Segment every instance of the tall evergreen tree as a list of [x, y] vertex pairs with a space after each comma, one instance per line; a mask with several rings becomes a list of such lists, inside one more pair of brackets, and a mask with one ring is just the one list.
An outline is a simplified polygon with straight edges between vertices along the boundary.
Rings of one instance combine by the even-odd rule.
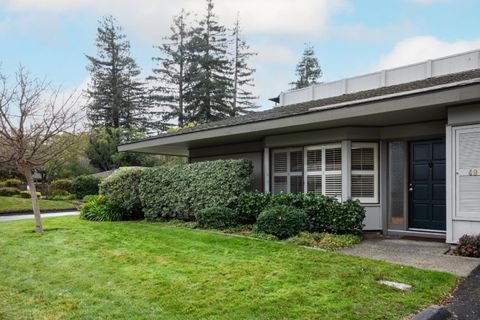
[[191, 69], [193, 84], [192, 88], [186, 95], [186, 99], [189, 104], [186, 110], [192, 113], [192, 120], [198, 123], [203, 123], [222, 119], [231, 116], [232, 112], [231, 99], [232, 95], [231, 64], [227, 56], [228, 42], [226, 34], [226, 28], [220, 25], [214, 12], [214, 5], [212, 0], [207, 0], [207, 9], [206, 13], [200, 20], [198, 25], [194, 30], [191, 45], [193, 63]]
[[302, 56], [296, 68], [296, 75], [298, 76], [297, 80], [291, 83], [296, 89], [301, 88], [307, 87], [313, 84], [316, 84], [318, 79], [322, 76], [322, 71], [317, 58], [316, 58], [313, 46], [308, 43], [305, 48]]
[[248, 90], [254, 86], [253, 77], [255, 70], [248, 65], [248, 59], [257, 54], [249, 51], [249, 45], [241, 37], [241, 29], [238, 14], [232, 33], [234, 39], [233, 66], [233, 97], [231, 115], [234, 116], [245, 114], [258, 107], [255, 102], [258, 98], [252, 94], [252, 92]]
[[179, 15], [174, 17], [170, 36], [163, 39], [165, 42], [158, 47], [161, 53], [161, 57], [154, 57], [153, 60], [158, 62], [157, 67], [153, 69], [154, 75], [148, 79], [155, 81], [153, 98], [160, 107], [163, 108], [163, 120], [167, 123], [173, 119], [177, 119], [178, 126], [182, 127], [193, 120], [190, 114], [185, 110], [187, 105], [185, 97], [186, 93], [191, 87], [192, 80], [191, 75], [192, 67], [191, 63], [192, 59], [189, 46], [192, 39], [192, 30], [187, 24], [188, 14], [182, 9]]
[[139, 80], [140, 70], [134, 60], [130, 55], [130, 45], [117, 22], [112, 16], [108, 16], [99, 22], [96, 41], [97, 57], [86, 55], [89, 62], [87, 69], [91, 74], [91, 83], [86, 93], [90, 99], [87, 112], [92, 127], [96, 128], [100, 127], [119, 128], [128, 132], [132, 130], [147, 131], [152, 125], [150, 113], [151, 109], [146, 97], [144, 83]]

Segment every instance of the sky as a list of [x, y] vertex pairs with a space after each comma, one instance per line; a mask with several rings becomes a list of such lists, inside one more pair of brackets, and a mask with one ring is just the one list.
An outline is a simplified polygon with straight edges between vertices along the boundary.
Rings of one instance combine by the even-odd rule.
[[[323, 77], [319, 80], [326, 82], [470, 50], [480, 49], [480, 0], [259, 0], [215, 0], [215, 11], [221, 22], [231, 28], [238, 11], [244, 36], [254, 52], [259, 53], [251, 61], [251, 65], [256, 69], [254, 93], [259, 96], [258, 102], [262, 109], [270, 108], [274, 104], [267, 100], [290, 88], [289, 83], [295, 80], [295, 67], [307, 42], [313, 45], [323, 71]], [[0, 0], [0, 71], [11, 76], [21, 64], [34, 76], [51, 81], [53, 85], [63, 87], [66, 91], [85, 88], [89, 78], [85, 54], [96, 55], [95, 40], [98, 19], [110, 14], [117, 18], [131, 44], [131, 54], [142, 69], [142, 74], [148, 76], [155, 65], [151, 58], [159, 54], [154, 46], [162, 43], [162, 37], [168, 36], [172, 18], [183, 8], [197, 15], [203, 15], [206, 6], [203, 0]]]

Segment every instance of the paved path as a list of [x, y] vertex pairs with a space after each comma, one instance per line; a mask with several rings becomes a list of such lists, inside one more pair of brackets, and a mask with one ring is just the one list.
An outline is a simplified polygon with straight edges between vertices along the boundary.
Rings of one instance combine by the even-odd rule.
[[445, 243], [394, 239], [376, 239], [374, 240], [366, 240], [352, 248], [340, 251], [343, 253], [375, 259], [422, 268], [447, 272], [463, 277], [468, 276], [472, 270], [480, 264], [480, 259], [445, 255], [444, 253], [449, 249], [449, 245]]
[[446, 308], [455, 315], [457, 320], [476, 320], [480, 319], [480, 267], [477, 267], [469, 276], [460, 283], [456, 291], [454, 292], [453, 297], [449, 304], [447, 304]]
[[[0, 216], [0, 222], [9, 221], [20, 220], [31, 219], [35, 218], [33, 214], [21, 214], [17, 215]], [[66, 211], [62, 212], [48, 212], [42, 213], [42, 218], [53, 217], [68, 216], [72, 216], [77, 215], [80, 213], [77, 211]]]

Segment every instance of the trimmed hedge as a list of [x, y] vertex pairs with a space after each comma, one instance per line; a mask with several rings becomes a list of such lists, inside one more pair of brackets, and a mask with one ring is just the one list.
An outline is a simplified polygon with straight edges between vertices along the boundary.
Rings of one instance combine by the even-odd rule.
[[222, 229], [238, 225], [238, 219], [237, 215], [235, 211], [229, 208], [223, 207], [214, 207], [203, 209], [196, 213], [196, 219], [198, 227], [202, 228], [211, 229]]
[[206, 208], [215, 207], [226, 207], [231, 206], [250, 183], [252, 170], [252, 163], [247, 160], [215, 160], [190, 164], [149, 168], [145, 170], [140, 183], [140, 197], [147, 220], [163, 220], [167, 219], [194, 220], [196, 212]]
[[2, 182], [2, 185], [5, 187], [15, 188], [20, 189], [22, 183], [20, 179], [19, 179], [11, 178], [13, 179], [8, 179]]
[[276, 205], [265, 210], [260, 214], [255, 225], [256, 231], [268, 234], [274, 235], [280, 239], [283, 239], [298, 235], [301, 231], [305, 231], [309, 229], [308, 217], [303, 210], [291, 206], [281, 205]]
[[[31, 198], [31, 192], [27, 190], [23, 191], [21, 191], [19, 195], [20, 195], [21, 198]], [[36, 192], [36, 194], [37, 198], [41, 198], [41, 194], [40, 192]]]
[[295, 194], [286, 194], [282, 193], [273, 195], [256, 192], [247, 192], [241, 194], [236, 204], [236, 209], [241, 223], [249, 224], [254, 222], [261, 211], [272, 206], [283, 205], [289, 206], [304, 210], [309, 219], [310, 227], [310, 231], [315, 232], [354, 233], [361, 232], [365, 215], [365, 210], [358, 201], [350, 200], [341, 203], [336, 198], [324, 196], [316, 196], [311, 193], [305, 194], [301, 193]]
[[67, 195], [72, 193], [72, 181], [68, 179], [58, 179], [52, 181], [49, 186], [51, 196], [52, 195]]
[[12, 187], [0, 187], [0, 196], [4, 196], [11, 197], [9, 196], [19, 195], [21, 191], [20, 189]]
[[73, 193], [77, 195], [79, 199], [87, 195], [93, 195], [99, 193], [99, 188], [100, 180], [98, 177], [90, 175], [84, 175], [76, 177], [72, 181], [72, 189]]
[[116, 171], [111, 175], [102, 181], [100, 185], [100, 194], [104, 196], [106, 204], [110, 206], [113, 209], [119, 211], [122, 215], [124, 219], [140, 219], [144, 218], [142, 204], [140, 198], [139, 186], [144, 169], [140, 168], [123, 168]]

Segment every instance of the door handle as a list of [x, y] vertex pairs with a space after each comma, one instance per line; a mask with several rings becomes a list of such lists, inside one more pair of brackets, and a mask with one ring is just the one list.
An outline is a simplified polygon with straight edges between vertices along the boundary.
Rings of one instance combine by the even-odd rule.
[[412, 192], [414, 189], [414, 185], [410, 183], [409, 186], [409, 190], [408, 188], [409, 192]]

